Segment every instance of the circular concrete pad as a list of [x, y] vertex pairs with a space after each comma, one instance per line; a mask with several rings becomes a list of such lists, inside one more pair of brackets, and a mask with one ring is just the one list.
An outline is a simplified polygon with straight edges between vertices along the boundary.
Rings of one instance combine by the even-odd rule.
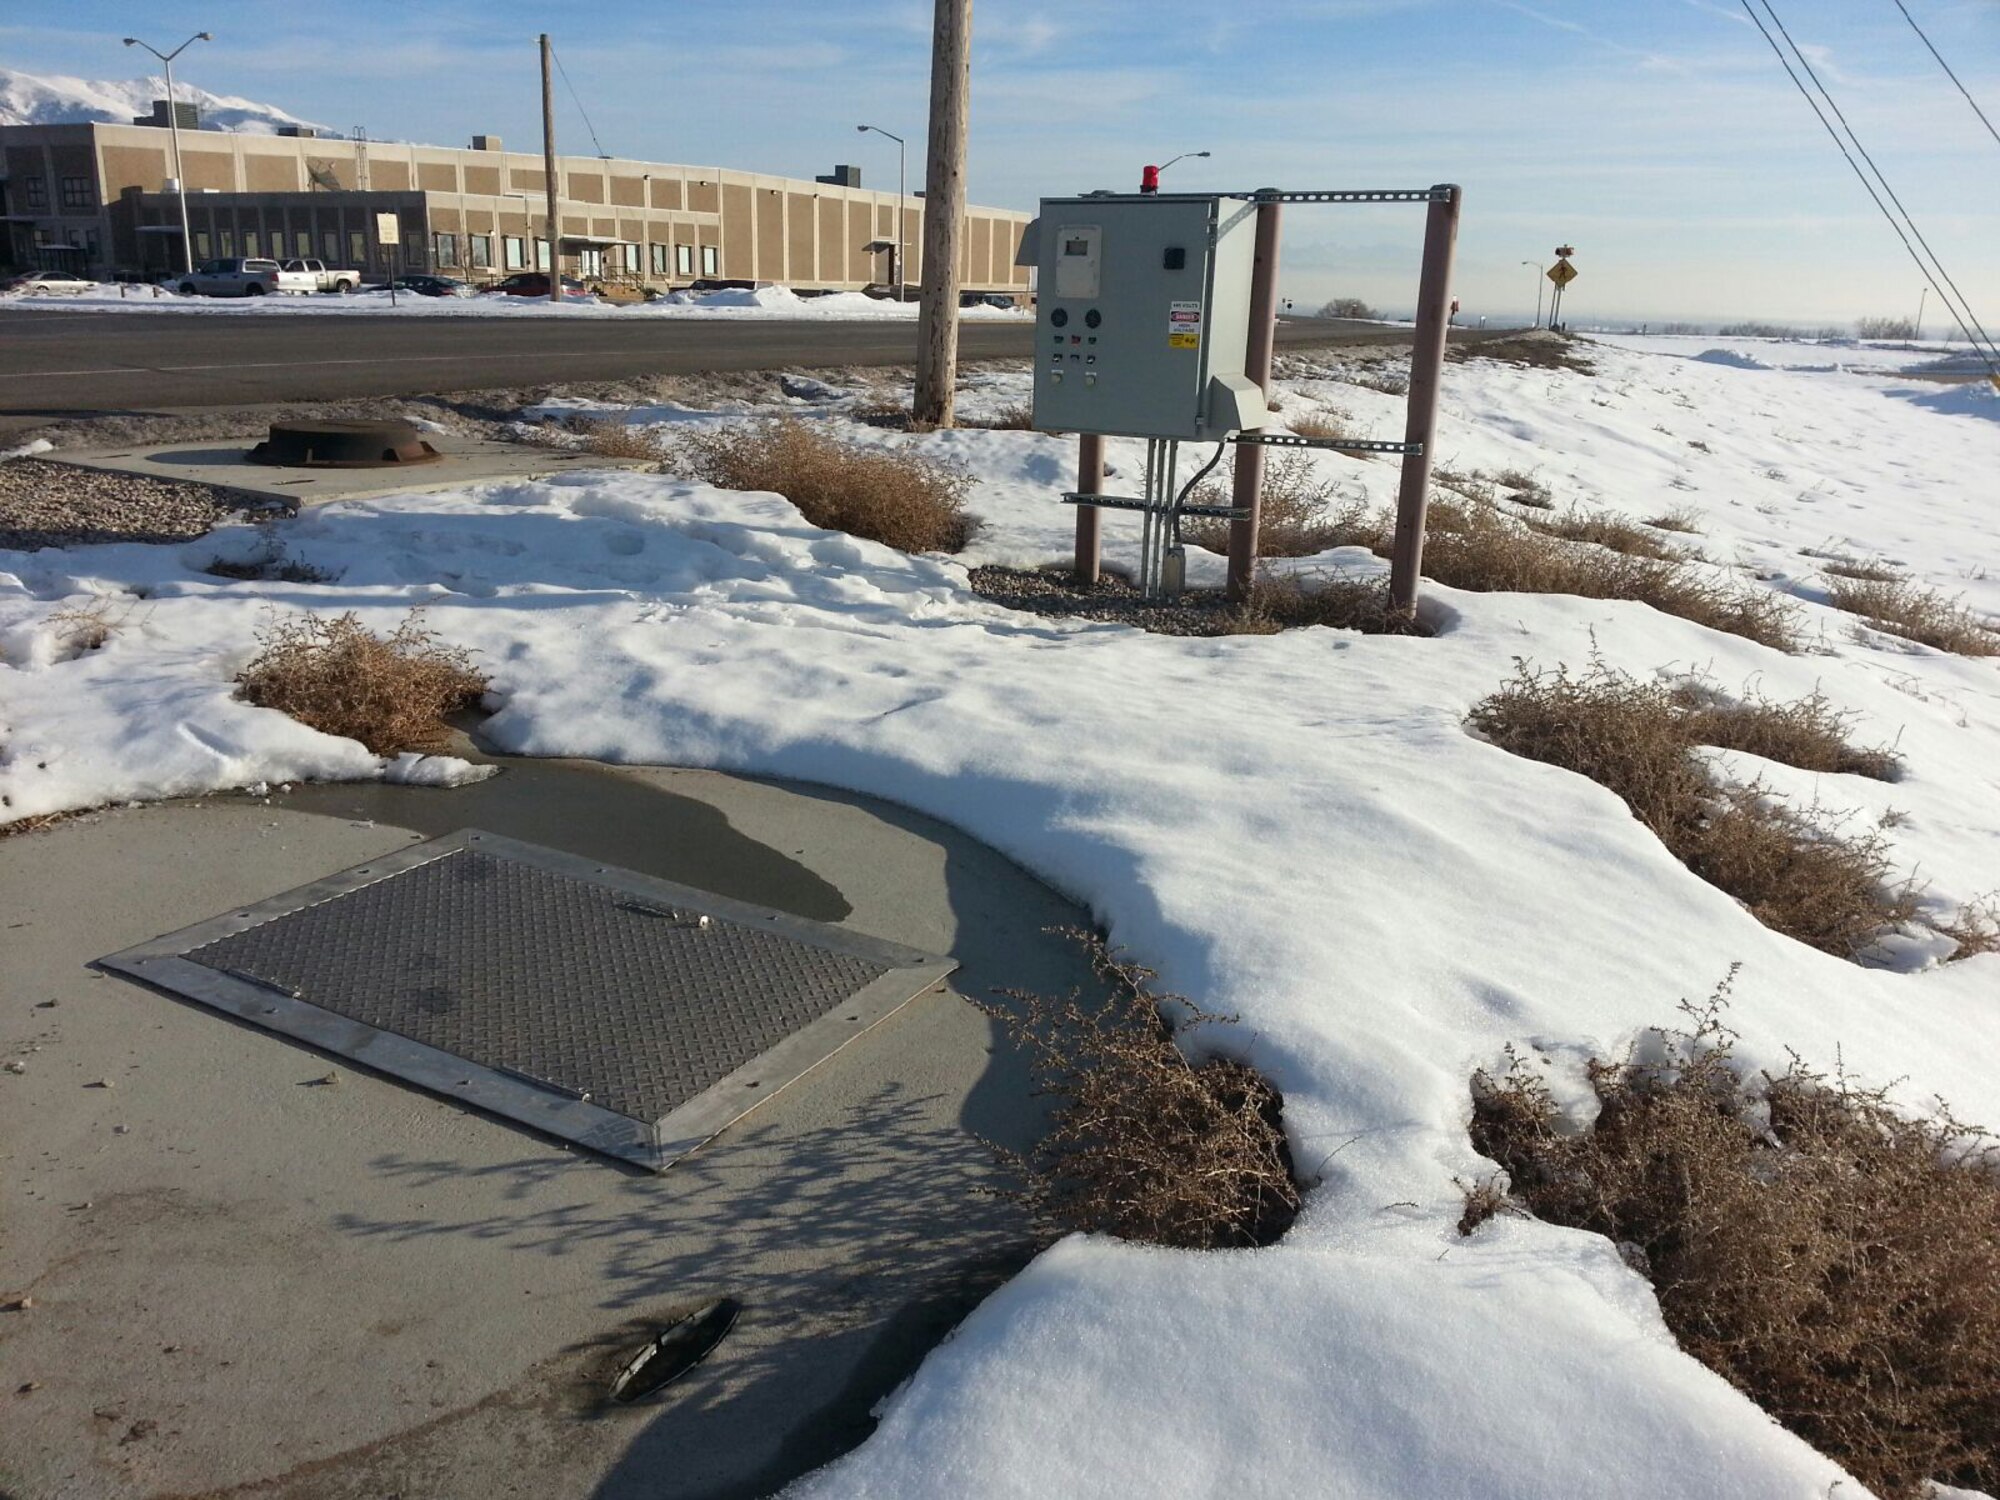
[[[26, 1070], [0, 1075], [0, 1300], [32, 1296], [29, 1309], [0, 1313], [1, 1492], [18, 1500], [107, 1495], [717, 1497], [763, 1495], [866, 1437], [872, 1407], [975, 1302], [1033, 1253], [1028, 1225], [1003, 1198], [988, 1141], [1024, 1145], [1038, 1124], [1023, 1065], [957, 992], [933, 991], [661, 1177], [626, 1170], [85, 966], [98, 955], [366, 860], [446, 828], [476, 825], [958, 957], [955, 990], [982, 998], [999, 986], [1063, 993], [1089, 980], [1080, 951], [1048, 933], [1085, 915], [987, 848], [912, 812], [836, 793], [686, 771], [512, 762], [500, 778], [458, 791], [347, 785], [110, 812], [0, 842], [0, 1053]], [[618, 1361], [680, 1311], [726, 1294], [745, 1304], [740, 1322], [704, 1364], [650, 1403], [613, 1409], [601, 1397]]]

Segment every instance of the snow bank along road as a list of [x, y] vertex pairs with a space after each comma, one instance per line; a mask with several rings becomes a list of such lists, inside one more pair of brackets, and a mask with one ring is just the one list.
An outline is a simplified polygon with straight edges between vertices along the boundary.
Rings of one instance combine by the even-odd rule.
[[[43, 413], [353, 398], [713, 370], [909, 363], [914, 357], [914, 329], [904, 322], [758, 319], [584, 319], [325, 317], [149, 312], [145, 315], [0, 309], [0, 412]], [[1032, 323], [964, 321], [960, 330], [960, 351], [967, 359], [1025, 357], [1032, 343]], [[1281, 344], [1404, 342], [1409, 331], [1301, 318], [1280, 324]]]

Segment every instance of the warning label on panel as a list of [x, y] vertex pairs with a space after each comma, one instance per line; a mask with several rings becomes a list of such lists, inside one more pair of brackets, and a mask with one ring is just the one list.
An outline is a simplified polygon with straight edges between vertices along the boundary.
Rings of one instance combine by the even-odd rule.
[[1168, 343], [1171, 348], [1199, 348], [1202, 326], [1202, 304], [1198, 301], [1174, 301], [1169, 304]]

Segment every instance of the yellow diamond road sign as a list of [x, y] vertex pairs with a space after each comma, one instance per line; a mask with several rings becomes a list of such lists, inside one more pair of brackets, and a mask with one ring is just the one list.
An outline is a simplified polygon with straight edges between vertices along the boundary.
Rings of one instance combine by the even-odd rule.
[[1567, 258], [1562, 258], [1546, 272], [1547, 278], [1558, 287], [1564, 287], [1579, 274]]

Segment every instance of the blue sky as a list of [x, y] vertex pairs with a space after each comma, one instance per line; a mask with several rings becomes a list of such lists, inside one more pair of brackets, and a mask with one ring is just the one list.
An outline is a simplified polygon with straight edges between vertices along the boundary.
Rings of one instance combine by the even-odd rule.
[[[1140, 164], [1202, 147], [1215, 155], [1176, 166], [1168, 184], [1180, 188], [1466, 186], [1458, 286], [1469, 312], [1522, 313], [1557, 242], [1574, 242], [1581, 277], [1567, 295], [1574, 320], [1756, 317], [1824, 322], [1915, 311], [1921, 279], [1734, 0], [1254, 0], [1231, 7], [1182, 0], [976, 0], [970, 182], [975, 200], [1029, 208], [1040, 194], [1135, 185]], [[165, 45], [198, 28], [217, 33], [184, 60], [188, 80], [379, 137], [454, 144], [485, 131], [532, 150], [539, 138], [536, 32], [548, 26], [607, 152], [811, 176], [837, 161], [861, 163], [869, 183], [894, 185], [894, 146], [852, 130], [863, 119], [910, 137], [912, 184], [920, 182], [931, 6], [924, 3], [600, 3], [585, 7], [360, 0], [293, 6], [80, 1], [0, 23], [0, 61], [29, 71], [111, 79], [143, 72], [117, 39], [131, 29]], [[1993, 330], [2000, 331], [2000, 150], [1888, 0], [1782, 0], [1779, 9], [1922, 228]], [[1300, 209], [1287, 221], [1285, 293], [1303, 303], [1343, 293], [1404, 307], [1413, 295], [1421, 210]], [[2000, 122], [2000, 0], [1904, 0], [1990, 115]], [[558, 143], [567, 151], [593, 150], [575, 105], [559, 85]]]

